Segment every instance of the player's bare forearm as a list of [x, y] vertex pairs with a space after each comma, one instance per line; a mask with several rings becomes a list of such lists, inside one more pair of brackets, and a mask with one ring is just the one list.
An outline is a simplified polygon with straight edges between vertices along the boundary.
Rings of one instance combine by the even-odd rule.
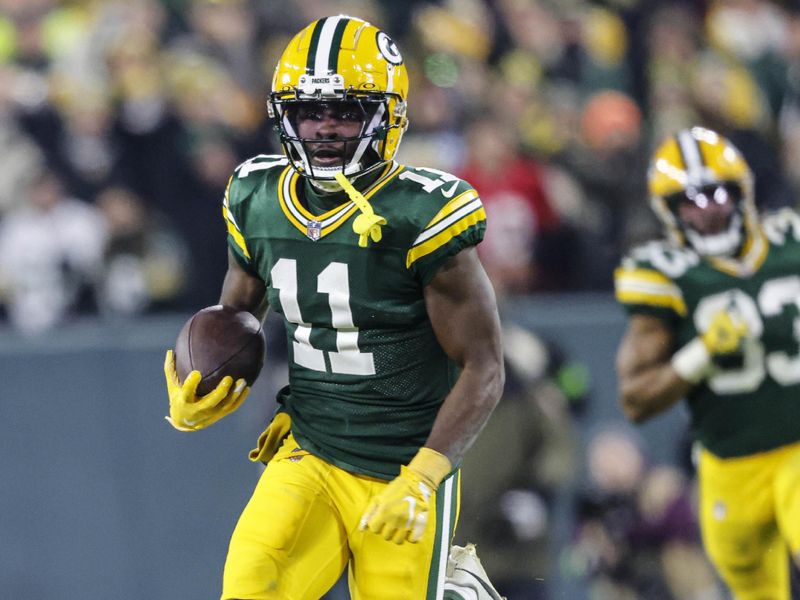
[[465, 368], [441, 408], [425, 446], [433, 449], [446, 456], [452, 464], [457, 464], [463, 457], [482, 429], [500, 398], [502, 392], [504, 375], [501, 367], [491, 372], [475, 369]]
[[634, 315], [620, 344], [617, 356], [617, 367], [620, 405], [627, 418], [635, 422], [641, 422], [668, 409], [685, 396], [692, 386], [678, 376], [670, 362], [672, 354], [673, 336], [669, 329], [657, 318], [643, 315]]
[[259, 320], [263, 320], [268, 310], [268, 304], [266, 300], [266, 290], [264, 282], [259, 278], [250, 274], [241, 267], [229, 249], [228, 254], [228, 268], [223, 283], [219, 303], [241, 310], [245, 310], [255, 315]]
[[426, 306], [437, 338], [445, 351], [461, 368], [460, 376], [441, 407], [425, 445], [447, 456], [452, 464], [458, 463], [480, 432], [500, 398], [504, 383], [504, 373], [499, 319], [493, 289], [472, 247], [459, 253], [448, 262], [425, 289]]

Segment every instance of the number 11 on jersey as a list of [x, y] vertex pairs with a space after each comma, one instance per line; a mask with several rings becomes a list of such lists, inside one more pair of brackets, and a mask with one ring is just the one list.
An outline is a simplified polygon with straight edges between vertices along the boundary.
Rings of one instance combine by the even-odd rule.
[[294, 361], [301, 366], [318, 371], [327, 372], [324, 354], [328, 354], [331, 372], [339, 374], [364, 375], [375, 375], [373, 354], [361, 352], [358, 347], [358, 328], [354, 326], [350, 302], [348, 264], [339, 262], [330, 262], [317, 277], [317, 293], [328, 295], [332, 318], [332, 324], [336, 331], [337, 352], [325, 352], [313, 347], [310, 340], [313, 325], [304, 322], [298, 300], [297, 262], [293, 259], [280, 258], [270, 270], [273, 287], [279, 290], [279, 297], [284, 314], [288, 321], [296, 325], [293, 344]]

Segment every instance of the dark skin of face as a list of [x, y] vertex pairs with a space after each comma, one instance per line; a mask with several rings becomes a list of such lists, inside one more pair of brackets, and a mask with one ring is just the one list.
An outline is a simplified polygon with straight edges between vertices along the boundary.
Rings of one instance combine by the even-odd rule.
[[735, 210], [734, 200], [721, 188], [715, 193], [701, 194], [695, 201], [685, 200], [679, 204], [678, 213], [681, 220], [699, 233], [706, 235], [714, 235], [724, 232], [728, 225], [730, 216]]
[[333, 142], [329, 140], [338, 140], [357, 137], [361, 132], [363, 124], [364, 114], [358, 105], [345, 103], [310, 103], [301, 105], [297, 108], [296, 123], [298, 136], [302, 139], [313, 140], [326, 140], [322, 143], [307, 143], [306, 147], [312, 166], [323, 167], [329, 167], [341, 164], [344, 155], [348, 158], [352, 155], [356, 148], [357, 143]]

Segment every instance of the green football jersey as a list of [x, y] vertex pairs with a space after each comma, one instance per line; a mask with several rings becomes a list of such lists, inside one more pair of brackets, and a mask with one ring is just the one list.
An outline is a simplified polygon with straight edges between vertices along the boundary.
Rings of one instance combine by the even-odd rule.
[[282, 156], [260, 155], [238, 166], [230, 181], [224, 202], [229, 246], [244, 269], [265, 281], [270, 307], [284, 316], [289, 348], [289, 386], [279, 394], [279, 401], [292, 418], [294, 434], [303, 447], [348, 470], [383, 478], [394, 478], [426, 440], [442, 402], [457, 378], [458, 370], [439, 345], [426, 311], [423, 290], [446, 260], [463, 249], [481, 242], [485, 229], [485, 212], [476, 191], [464, 181], [441, 171], [389, 163], [362, 193], [386, 224], [381, 227], [382, 238], [361, 247], [351, 224], [361, 212], [343, 191], [325, 205]]
[[744, 347], [743, 359], [731, 368], [719, 369], [691, 391], [687, 398], [695, 437], [711, 452], [722, 457], [736, 457], [768, 450], [800, 440], [800, 215], [790, 209], [765, 217], [762, 222], [763, 233], [751, 245], [744, 265], [717, 259], [703, 260], [693, 251], [672, 246], [664, 242], [654, 242], [634, 249], [615, 273], [616, 296], [630, 313], [648, 313], [662, 318], [675, 333], [677, 349], [707, 329], [711, 316], [723, 308], [735, 313], [746, 321], [751, 336]]

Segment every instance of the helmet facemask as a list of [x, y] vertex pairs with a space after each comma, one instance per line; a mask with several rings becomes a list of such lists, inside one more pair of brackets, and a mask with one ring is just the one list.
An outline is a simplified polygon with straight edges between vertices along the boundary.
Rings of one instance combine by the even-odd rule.
[[707, 257], [734, 257], [740, 253], [747, 237], [743, 204], [743, 191], [736, 182], [718, 182], [696, 187], [690, 186], [683, 191], [672, 194], [665, 198], [666, 203], [686, 241], [699, 255]]
[[[293, 90], [271, 93], [269, 103], [270, 115], [277, 121], [275, 126], [285, 153], [296, 170], [302, 175], [320, 183], [335, 183], [335, 173], [342, 173], [349, 178], [354, 178], [374, 170], [387, 162], [383, 155], [383, 143], [389, 130], [404, 127], [405, 103], [386, 92], [370, 93], [356, 92], [344, 88], [342, 76], [334, 75], [326, 77], [301, 76], [299, 85]], [[361, 123], [360, 131], [352, 137], [310, 138], [301, 137], [298, 126], [298, 117], [305, 113], [331, 109], [340, 114], [358, 114]], [[338, 152], [340, 160], [328, 165], [314, 165], [314, 156], [317, 152], [331, 159]], [[330, 151], [324, 148], [330, 144]]]

